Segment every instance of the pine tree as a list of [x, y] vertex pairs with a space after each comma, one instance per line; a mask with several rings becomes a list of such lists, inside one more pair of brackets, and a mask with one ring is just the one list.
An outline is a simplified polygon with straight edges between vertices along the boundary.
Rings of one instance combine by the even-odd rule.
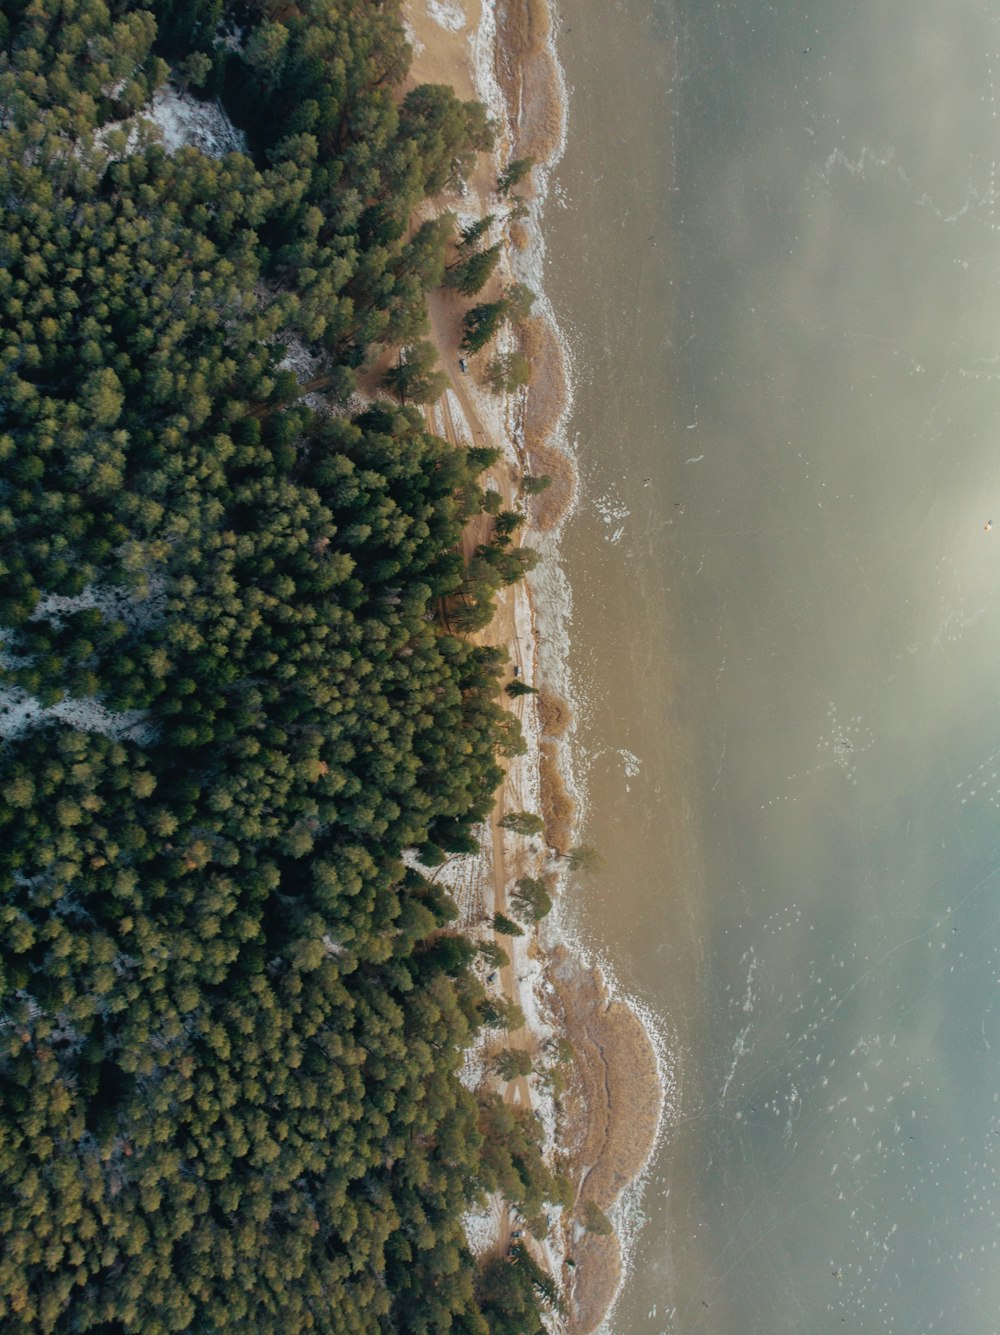
[[508, 309], [506, 301], [501, 300], [495, 302], [478, 304], [470, 309], [463, 318], [463, 334], [461, 342], [462, 349], [471, 355], [482, 349], [495, 335]]
[[459, 262], [449, 267], [445, 277], [445, 285], [456, 290], [467, 296], [475, 295], [487, 282], [499, 263], [501, 251], [501, 242], [487, 249], [475, 252]]
[[515, 889], [511, 896], [512, 910], [529, 922], [538, 922], [552, 910], [552, 900], [544, 881], [538, 878], [522, 877], [517, 880]]
[[434, 369], [437, 357], [436, 351], [430, 343], [421, 341], [402, 349], [397, 362], [386, 371], [384, 378], [385, 385], [398, 395], [401, 402], [425, 403], [433, 401], [440, 397], [447, 385], [446, 373]]
[[491, 922], [494, 931], [500, 935], [515, 937], [523, 936], [523, 929], [508, 916], [500, 912], [495, 912]]
[[506, 814], [499, 822], [501, 828], [520, 834], [528, 836], [539, 834], [544, 830], [544, 822], [537, 814], [523, 811]]

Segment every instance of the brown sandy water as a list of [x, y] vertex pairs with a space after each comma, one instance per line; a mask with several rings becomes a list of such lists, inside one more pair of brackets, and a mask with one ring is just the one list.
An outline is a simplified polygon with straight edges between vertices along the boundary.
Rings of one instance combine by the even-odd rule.
[[983, 0], [847, 0], [840, 6], [758, 0], [562, 0], [557, 41], [571, 91], [568, 144], [548, 203], [546, 288], [574, 353], [575, 401], [568, 432], [579, 457], [582, 500], [562, 543], [573, 594], [572, 650], [577, 757], [588, 795], [584, 837], [605, 855], [604, 871], [577, 884], [570, 915], [582, 940], [610, 961], [621, 985], [659, 1015], [675, 1081], [667, 1128], [649, 1175], [626, 1288], [608, 1329], [621, 1334], [798, 1335], [846, 1330], [994, 1335], [1000, 1327], [1000, 992], [1000, 777], [1000, 555], [983, 526], [1000, 500], [1000, 12]]

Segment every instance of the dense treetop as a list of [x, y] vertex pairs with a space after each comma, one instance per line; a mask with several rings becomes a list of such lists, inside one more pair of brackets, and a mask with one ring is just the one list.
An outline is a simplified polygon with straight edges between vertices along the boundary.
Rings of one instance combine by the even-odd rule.
[[[491, 136], [482, 109], [437, 86], [397, 94], [409, 58], [395, 4], [344, 0], [224, 7], [220, 0], [166, 0], [143, 7], [90, 0], [2, 0], [0, 10], [0, 685], [14, 713], [0, 718], [0, 1327], [15, 1332], [467, 1332], [535, 1331], [555, 1293], [523, 1249], [477, 1270], [459, 1216], [483, 1191], [502, 1190], [542, 1231], [544, 1203], [562, 1192], [541, 1159], [535, 1119], [465, 1090], [455, 1076], [474, 1029], [499, 1015], [468, 968], [474, 948], [449, 927], [456, 911], [444, 892], [401, 860], [414, 847], [429, 864], [474, 845], [468, 830], [487, 814], [500, 773], [495, 754], [520, 744], [496, 698], [497, 656], [447, 632], [438, 609], [481, 620], [498, 583], [518, 577], [532, 558], [501, 541], [481, 547], [469, 572], [458, 557], [460, 527], [483, 500], [476, 478], [487, 458], [429, 435], [415, 410], [384, 401], [351, 418], [342, 409], [374, 344], [412, 345], [425, 328], [424, 290], [443, 280], [447, 226], [410, 227], [412, 206], [462, 172]], [[219, 97], [247, 134], [250, 154], [167, 153], [138, 115], [169, 74], [204, 97]], [[324, 366], [314, 388], [336, 411], [318, 410], [282, 359], [294, 339]]]

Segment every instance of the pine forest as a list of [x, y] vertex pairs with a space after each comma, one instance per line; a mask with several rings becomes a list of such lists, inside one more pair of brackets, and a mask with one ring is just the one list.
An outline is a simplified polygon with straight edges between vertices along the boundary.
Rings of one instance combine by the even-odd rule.
[[[486, 502], [480, 479], [491, 454], [438, 439], [402, 392], [352, 407], [358, 371], [383, 349], [421, 348], [427, 290], [441, 286], [458, 227], [448, 216], [416, 224], [416, 207], [467, 172], [493, 136], [485, 110], [437, 84], [402, 90], [410, 54], [395, 0], [150, 0], [0, 0], [0, 680], [7, 716], [0, 716], [0, 1328], [5, 1332], [280, 1332], [535, 1335], [561, 1298], [522, 1243], [479, 1264], [468, 1248], [461, 1215], [498, 1191], [538, 1232], [566, 1185], [544, 1162], [536, 1119], [458, 1081], [463, 1054], [479, 1026], [505, 1023], [471, 968], [479, 947], [455, 929], [455, 904], [420, 868], [472, 849], [501, 775], [498, 758], [521, 745], [497, 688], [502, 655], [465, 639], [464, 627], [488, 617], [492, 592], [531, 563], [502, 536], [464, 565], [459, 534]], [[225, 112], [247, 149], [212, 155], [192, 145], [169, 150], [143, 111], [167, 87]], [[304, 381], [287, 363], [289, 347], [305, 348], [317, 373]]]

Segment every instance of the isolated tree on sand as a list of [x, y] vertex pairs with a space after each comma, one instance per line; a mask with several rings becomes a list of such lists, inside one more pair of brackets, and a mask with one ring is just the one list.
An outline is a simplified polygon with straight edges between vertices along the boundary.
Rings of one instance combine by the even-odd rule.
[[520, 1077], [529, 1075], [532, 1070], [532, 1063], [528, 1053], [520, 1049], [506, 1049], [493, 1058], [492, 1067], [495, 1073], [503, 1080], [510, 1081]]
[[488, 231], [495, 219], [495, 214], [491, 213], [460, 229], [460, 239], [457, 243], [457, 248], [461, 251], [469, 251], [476, 247], [479, 241]]
[[533, 476], [535, 475], [525, 474], [522, 479], [522, 487], [525, 493], [529, 495], [538, 495], [545, 491], [552, 483], [551, 477], [547, 475]]
[[563, 855], [563, 861], [573, 870], [579, 870], [589, 872], [596, 872], [603, 864], [603, 860], [600, 854], [592, 847], [581, 845], [572, 849], [567, 853]]
[[457, 606], [449, 611], [449, 622], [455, 629], [465, 633], [473, 633], [478, 630], [482, 629], [492, 621], [495, 610], [491, 599], [479, 600]]
[[479, 292], [494, 271], [500, 259], [501, 243], [482, 251], [477, 251], [448, 268], [444, 282], [446, 287], [453, 288], [467, 296], [471, 296]]
[[535, 159], [529, 156], [524, 158], [513, 160], [501, 171], [497, 183], [497, 193], [506, 196], [510, 190], [524, 179], [535, 165]]
[[467, 311], [463, 319], [463, 335], [461, 343], [462, 349], [471, 355], [478, 352], [494, 337], [507, 311], [507, 304], [505, 300], [478, 304]]
[[492, 921], [492, 925], [495, 931], [499, 934], [514, 937], [518, 937], [524, 935], [523, 930], [520, 925], [506, 915], [501, 912], [496, 912], [493, 917]]
[[536, 299], [536, 295], [530, 287], [523, 283], [514, 283], [507, 291], [503, 297], [506, 304], [505, 315], [515, 324], [527, 318]]
[[530, 379], [530, 364], [526, 356], [519, 352], [508, 352], [492, 358], [485, 370], [485, 382], [495, 394], [510, 393], [528, 383]]
[[528, 836], [541, 833], [544, 828], [544, 823], [541, 817], [533, 813], [523, 811], [506, 814], [499, 822], [501, 828], [520, 834]]
[[491, 969], [500, 969], [510, 963], [509, 958], [505, 951], [493, 941], [480, 942], [477, 948], [481, 956]]
[[493, 539], [496, 546], [506, 546], [515, 532], [525, 523], [526, 515], [521, 511], [501, 510], [497, 513], [494, 525]]
[[536, 689], [519, 679], [514, 679], [505, 685], [505, 690], [508, 696], [515, 698], [527, 695], [533, 695], [538, 693]]
[[478, 1011], [481, 1022], [486, 1028], [505, 1029], [512, 1031], [524, 1027], [525, 1019], [523, 1012], [517, 1004], [501, 997], [488, 997], [478, 1002]]
[[543, 880], [529, 877], [522, 877], [517, 880], [515, 890], [511, 895], [511, 911], [536, 923], [552, 910], [552, 900]]

